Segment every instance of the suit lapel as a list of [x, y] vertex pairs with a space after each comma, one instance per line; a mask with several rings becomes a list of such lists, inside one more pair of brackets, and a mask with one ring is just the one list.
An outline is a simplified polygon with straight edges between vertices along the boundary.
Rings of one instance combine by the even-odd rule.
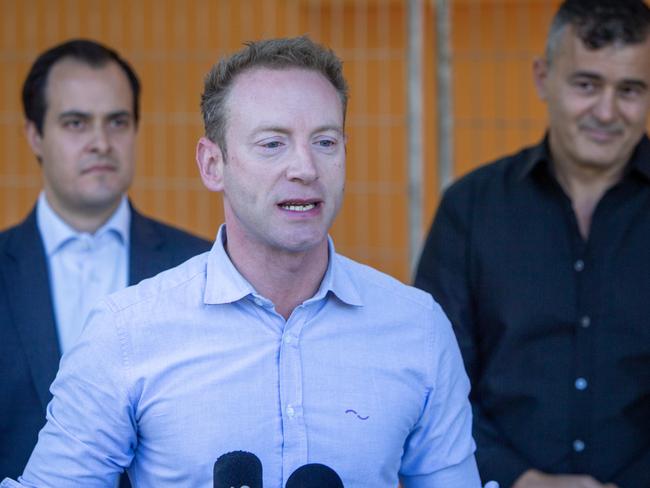
[[1, 257], [0, 274], [7, 291], [12, 318], [28, 362], [39, 399], [45, 408], [50, 399], [49, 386], [56, 376], [60, 355], [49, 282], [49, 276], [43, 243], [36, 225], [35, 211], [32, 211], [26, 220], [16, 228], [8, 239], [4, 254]]
[[151, 220], [144, 217], [140, 214], [131, 205], [130, 241], [129, 258], [129, 285], [133, 285], [146, 278], [151, 277], [157, 274], [162, 270], [171, 266], [170, 257], [163, 252], [164, 237], [160, 234]]

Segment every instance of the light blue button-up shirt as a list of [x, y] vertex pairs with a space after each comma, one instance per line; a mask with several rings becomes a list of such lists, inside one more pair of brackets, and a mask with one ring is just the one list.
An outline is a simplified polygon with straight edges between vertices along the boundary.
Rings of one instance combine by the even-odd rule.
[[36, 209], [37, 225], [44, 244], [49, 273], [51, 293], [60, 348], [63, 353], [70, 349], [79, 336], [92, 307], [109, 294], [126, 287], [128, 283], [128, 261], [130, 209], [125, 195], [110, 219], [93, 234], [78, 232], [61, 219], [50, 206], [43, 192], [39, 196]]
[[233, 450], [247, 450], [262, 459], [265, 487], [280, 488], [295, 469], [310, 462], [327, 464], [341, 476], [346, 487], [396, 488], [399, 475], [405, 487], [471, 488], [480, 486], [473, 454], [475, 447], [471, 434], [471, 412], [468, 400], [469, 384], [450, 324], [430, 295], [403, 284], [373, 269], [336, 254], [330, 240], [328, 269], [316, 294], [296, 308], [287, 321], [235, 269], [224, 249], [225, 230], [223, 226], [211, 251], [137, 285], [112, 295], [93, 313], [78, 343], [66, 354], [52, 388], [54, 398], [48, 407], [46, 424], [20, 482], [5, 480], [1, 487], [26, 486], [111, 487], [119, 472], [126, 466], [136, 487], [212, 487], [212, 467], [218, 456]]

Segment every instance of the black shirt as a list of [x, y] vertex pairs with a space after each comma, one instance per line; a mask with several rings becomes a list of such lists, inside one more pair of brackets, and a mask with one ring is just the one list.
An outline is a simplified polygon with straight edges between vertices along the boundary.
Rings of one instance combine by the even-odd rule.
[[505, 488], [530, 467], [551, 473], [589, 474], [602, 482], [617, 482], [621, 488], [650, 488], [650, 141], [645, 135], [635, 150], [622, 180], [606, 192], [594, 211], [588, 240], [581, 237], [571, 203], [551, 173], [547, 141], [478, 169], [456, 182], [446, 191], [429, 234], [416, 275], [415, 284], [433, 295], [452, 320], [471, 381], [477, 458], [483, 480], [495, 479]]

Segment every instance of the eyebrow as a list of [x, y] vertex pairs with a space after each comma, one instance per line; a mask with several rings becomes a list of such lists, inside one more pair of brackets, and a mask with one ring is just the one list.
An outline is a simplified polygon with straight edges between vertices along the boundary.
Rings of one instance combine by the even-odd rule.
[[586, 78], [594, 80], [601, 80], [605, 78], [600, 74], [588, 71], [577, 71], [570, 74], [569, 79], [582, 78]]
[[[57, 119], [61, 120], [67, 118], [76, 117], [85, 119], [89, 119], [93, 116], [91, 113], [78, 110], [70, 110], [60, 113]], [[110, 119], [125, 116], [132, 117], [134, 116], [130, 111], [126, 110], [119, 110], [117, 111], [110, 112], [103, 116]]]
[[[593, 72], [585, 71], [578, 71], [570, 75], [569, 79], [586, 78], [592, 80], [597, 80], [599, 81], [604, 79], [603, 76]], [[630, 85], [645, 89], [647, 89], [648, 85], [645, 81], [638, 79], [631, 78], [627, 78], [618, 81], [615, 85]]]
[[648, 84], [644, 81], [635, 79], [624, 79], [618, 84], [622, 84], [630, 86], [634, 86], [639, 88], [646, 89], [648, 88]]
[[[261, 125], [254, 130], [253, 133], [257, 134], [261, 132], [276, 132], [288, 135], [293, 132], [285, 127], [279, 126], [267, 126]], [[325, 125], [317, 127], [317, 128], [311, 132], [314, 133], [329, 131], [333, 131], [338, 133], [342, 135], [343, 131], [342, 127], [337, 125]]]
[[91, 116], [90, 114], [85, 112], [74, 110], [70, 110], [61, 113], [57, 116], [59, 120], [67, 118], [75, 117], [82, 118], [90, 118]]
[[336, 132], [340, 134], [343, 134], [343, 129], [341, 126], [333, 125], [325, 125], [325, 126], [318, 127], [316, 131], [313, 132], [319, 132], [332, 131]]

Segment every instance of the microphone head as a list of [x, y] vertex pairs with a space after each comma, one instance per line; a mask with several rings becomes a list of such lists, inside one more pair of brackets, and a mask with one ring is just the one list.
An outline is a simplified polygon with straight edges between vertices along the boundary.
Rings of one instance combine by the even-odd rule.
[[214, 464], [213, 474], [214, 488], [262, 488], [262, 464], [258, 457], [251, 453], [243, 451], [234, 451], [221, 455]]
[[317, 463], [312, 463], [301, 466], [292, 473], [287, 481], [286, 488], [344, 488], [343, 482], [336, 472], [331, 468], [325, 465]]

